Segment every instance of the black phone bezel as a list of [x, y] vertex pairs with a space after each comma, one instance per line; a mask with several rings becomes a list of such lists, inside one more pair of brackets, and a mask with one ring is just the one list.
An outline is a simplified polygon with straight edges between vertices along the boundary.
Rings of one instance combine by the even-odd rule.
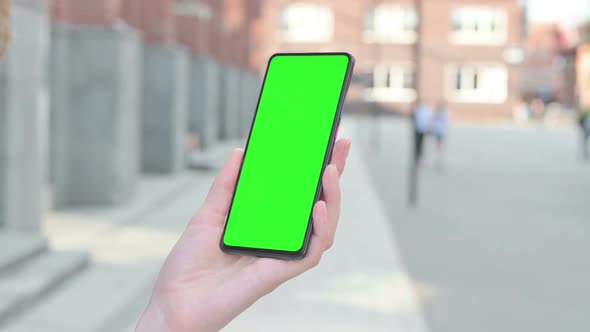
[[[226, 218], [222, 235], [220, 241], [221, 250], [227, 253], [233, 254], [293, 260], [302, 259], [306, 256], [310, 241], [313, 228], [313, 208], [320, 198], [322, 193], [322, 177], [326, 168], [330, 162], [338, 128], [342, 114], [343, 107], [349, 87], [353, 72], [355, 63], [355, 59], [353, 55], [347, 52], [308, 52], [286, 53], [282, 52], [273, 54], [269, 59], [260, 91], [253, 119], [252, 120], [244, 153], [232, 197], [232, 202]], [[244, 247], [225, 245], [224, 239], [231, 210], [242, 170], [243, 165], [250, 141], [253, 127], [258, 113], [260, 101], [263, 93], [269, 69], [272, 61], [275, 57], [282, 56], [311, 56], [327, 56], [342, 55], [348, 58], [348, 65], [331, 131], [329, 141], [317, 186], [315, 198], [311, 208], [305, 237], [301, 248], [296, 251], [287, 251], [257, 248]]]

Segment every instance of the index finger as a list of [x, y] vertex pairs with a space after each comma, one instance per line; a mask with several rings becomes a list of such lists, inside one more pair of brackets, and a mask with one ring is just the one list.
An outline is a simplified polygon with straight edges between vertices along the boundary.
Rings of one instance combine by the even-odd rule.
[[351, 144], [351, 140], [347, 138], [343, 138], [338, 140], [335, 144], [332, 154], [331, 161], [330, 163], [335, 165], [337, 167], [339, 175], [343, 174], [346, 164], [346, 160], [350, 150]]

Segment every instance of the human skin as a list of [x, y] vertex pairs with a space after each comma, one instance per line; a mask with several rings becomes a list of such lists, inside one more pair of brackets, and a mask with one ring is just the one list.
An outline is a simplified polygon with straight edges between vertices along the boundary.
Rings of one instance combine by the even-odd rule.
[[342, 139], [337, 142], [334, 149], [331, 165], [327, 167], [322, 179], [324, 196], [313, 208], [313, 233], [307, 255], [304, 259], [295, 261], [232, 255], [222, 252], [219, 243], [223, 232], [225, 217], [230, 206], [233, 192], [243, 155], [243, 150], [236, 150], [215, 181], [203, 205], [191, 221], [168, 257], [161, 270], [150, 301], [136, 328], [136, 332], [183, 332], [196, 331], [203, 332], [218, 331], [259, 299], [268, 294], [285, 282], [303, 273], [319, 264], [322, 254], [332, 246], [340, 214], [340, 192], [339, 179], [344, 169], [350, 146], [350, 140]]

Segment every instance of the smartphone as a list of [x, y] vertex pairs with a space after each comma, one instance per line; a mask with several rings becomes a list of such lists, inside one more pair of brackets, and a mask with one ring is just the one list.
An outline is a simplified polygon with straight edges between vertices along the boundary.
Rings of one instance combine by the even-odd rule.
[[321, 196], [321, 177], [330, 160], [343, 105], [355, 62], [354, 57], [348, 53], [280, 53], [272, 56], [269, 61], [247, 143], [243, 159], [221, 241], [221, 249], [229, 253], [286, 259], [300, 259], [305, 256], [312, 233], [312, 209]]

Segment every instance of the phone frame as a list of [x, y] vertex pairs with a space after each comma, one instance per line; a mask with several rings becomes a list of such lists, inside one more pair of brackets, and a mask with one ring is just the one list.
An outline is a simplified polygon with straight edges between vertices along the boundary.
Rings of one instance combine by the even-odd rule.
[[[232, 254], [253, 256], [293, 260], [303, 259], [307, 253], [313, 229], [313, 208], [320, 199], [322, 192], [322, 178], [326, 168], [330, 162], [342, 114], [343, 107], [349, 87], [355, 64], [355, 59], [353, 55], [347, 52], [308, 52], [286, 53], [282, 52], [273, 54], [269, 59], [258, 98], [254, 115], [251, 124], [245, 149], [236, 181], [229, 210], [226, 218], [222, 235], [220, 241], [220, 246], [223, 251]], [[314, 202], [311, 207], [305, 237], [301, 248], [296, 251], [288, 251], [246, 247], [232, 246], [224, 244], [224, 239], [235, 196], [241, 175], [244, 161], [247, 154], [252, 132], [256, 119], [271, 63], [274, 58], [280, 56], [325, 56], [330, 56], [339, 55], [348, 57], [348, 64], [335, 116], [333, 121], [329, 140], [316, 190]]]

